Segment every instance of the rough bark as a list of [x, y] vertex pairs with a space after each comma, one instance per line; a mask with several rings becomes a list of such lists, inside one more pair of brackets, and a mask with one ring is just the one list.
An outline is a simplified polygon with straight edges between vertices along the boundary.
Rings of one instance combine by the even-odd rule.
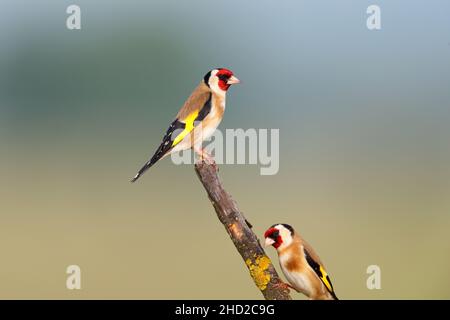
[[252, 231], [251, 226], [238, 208], [236, 203], [229, 194], [225, 191], [217, 174], [217, 168], [215, 164], [208, 164], [204, 162], [200, 162], [195, 165], [196, 172], [207, 193], [212, 204], [220, 221], [224, 226], [239, 253], [242, 257], [247, 267], [254, 282], [263, 295], [266, 300], [290, 300], [289, 290], [275, 285], [281, 283], [281, 281], [271, 261], [262, 248], [258, 239], [254, 232]]

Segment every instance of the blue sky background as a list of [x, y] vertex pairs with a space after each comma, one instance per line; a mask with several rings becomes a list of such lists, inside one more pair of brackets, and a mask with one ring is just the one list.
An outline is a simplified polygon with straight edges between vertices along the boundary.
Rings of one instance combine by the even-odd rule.
[[[156, 166], [139, 184], [131, 185], [127, 181], [154, 150], [173, 116], [206, 71], [217, 66], [230, 67], [244, 83], [229, 90], [227, 112], [220, 128], [280, 128], [280, 172], [277, 176], [261, 177], [257, 165], [223, 165], [220, 170], [225, 184], [261, 237], [266, 227], [278, 221], [291, 223], [314, 245], [329, 269], [338, 295], [343, 298], [449, 298], [448, 276], [428, 272], [430, 261], [446, 270], [450, 267], [449, 245], [450, 137], [450, 3], [446, 1], [202, 1], [76, 1], [82, 12], [82, 31], [66, 30], [66, 8], [72, 1], [0, 1], [0, 147], [2, 151], [0, 193], [0, 247], [5, 261], [0, 270], [1, 298], [72, 298], [119, 297], [132, 298], [261, 298], [217, 220], [190, 166], [175, 166], [167, 159]], [[84, 290], [77, 292], [65, 290], [65, 266], [79, 263], [86, 275]], [[372, 263], [382, 266], [382, 290], [370, 291], [365, 287], [366, 267]], [[370, 32], [366, 27], [366, 8], [373, 3], [381, 7], [382, 30]], [[273, 249], [268, 254], [276, 261]]]

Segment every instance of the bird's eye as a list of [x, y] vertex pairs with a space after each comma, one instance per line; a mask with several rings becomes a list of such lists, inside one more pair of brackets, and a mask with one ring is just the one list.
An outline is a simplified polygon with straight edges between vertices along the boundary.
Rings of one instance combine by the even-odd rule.
[[229, 77], [223, 74], [220, 74], [218, 77], [219, 79], [223, 81], [227, 81], [229, 78]]
[[277, 239], [279, 235], [279, 231], [274, 231], [272, 234], [273, 239], [277, 240], [275, 239]]

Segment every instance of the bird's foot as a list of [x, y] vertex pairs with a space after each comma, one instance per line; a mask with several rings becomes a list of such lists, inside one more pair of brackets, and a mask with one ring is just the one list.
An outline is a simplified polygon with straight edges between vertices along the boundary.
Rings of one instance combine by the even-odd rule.
[[204, 163], [213, 167], [215, 171], [218, 171], [218, 167], [214, 159], [211, 155], [207, 154], [207, 156], [204, 156], [202, 159], [202, 160]]
[[295, 288], [289, 284], [280, 280], [280, 282], [274, 284], [274, 287], [280, 289], [285, 289], [289, 290], [291, 289], [295, 290]]
[[199, 149], [201, 150], [196, 150], [196, 151], [199, 156], [199, 162], [202, 162], [208, 165], [212, 165], [217, 172], [218, 168], [214, 159], [212, 155], [211, 155], [204, 149]]

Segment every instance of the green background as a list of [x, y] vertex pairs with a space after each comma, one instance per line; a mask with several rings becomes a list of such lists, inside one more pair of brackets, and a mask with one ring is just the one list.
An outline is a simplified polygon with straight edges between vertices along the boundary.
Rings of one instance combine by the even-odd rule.
[[[220, 128], [280, 128], [280, 172], [273, 176], [261, 176], [257, 165], [220, 165], [220, 173], [226, 188], [233, 196], [259, 236], [274, 222], [290, 223], [316, 248], [328, 270], [340, 299], [450, 298], [450, 169], [450, 80], [450, 5], [448, 1], [376, 1], [381, 8], [382, 31], [369, 31], [366, 27], [366, 9], [373, 1], [95, 1], [77, 0], [82, 12], [82, 30], [73, 31], [66, 29], [66, 9], [73, 1], [0, 1], [0, 298], [226, 298], [262, 298], [217, 218], [191, 165], [175, 166], [168, 158], [154, 166], [136, 185], [128, 181], [158, 145], [166, 129], [186, 97], [210, 68], [222, 66], [231, 68], [243, 83], [229, 90], [226, 114]], [[77, 263], [82, 269], [82, 290], [66, 290], [66, 266]], [[373, 264], [381, 266], [381, 290], [366, 289], [366, 268]], [[271, 247], [267, 251], [279, 270], [275, 251]]]

